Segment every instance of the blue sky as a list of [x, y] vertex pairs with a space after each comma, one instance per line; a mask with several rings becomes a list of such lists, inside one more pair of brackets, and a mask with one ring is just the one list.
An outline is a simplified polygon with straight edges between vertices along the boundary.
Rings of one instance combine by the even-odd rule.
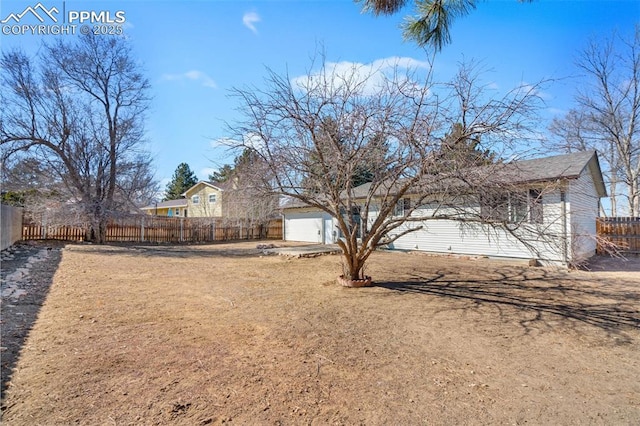
[[[123, 11], [126, 18], [123, 30], [130, 39], [152, 85], [153, 101], [147, 123], [148, 148], [154, 154], [157, 171], [156, 176], [163, 188], [179, 163], [187, 162], [200, 179], [206, 179], [211, 170], [233, 161], [233, 156], [213, 141], [227, 136], [224, 121], [233, 122], [237, 117], [235, 100], [228, 95], [231, 87], [260, 86], [265, 75], [265, 67], [297, 77], [305, 73], [318, 46], [322, 45], [329, 61], [342, 61], [366, 64], [385, 58], [401, 57], [424, 61], [429, 55], [412, 43], [403, 41], [399, 26], [410, 9], [391, 17], [377, 17], [361, 13], [360, 6], [351, 0], [203, 1], [176, 0], [154, 1], [106, 1], [40, 0], [45, 7], [81, 11]], [[452, 29], [453, 43], [436, 56], [435, 65], [439, 77], [446, 79], [454, 73], [458, 62], [472, 59], [481, 61], [490, 72], [484, 77], [506, 91], [524, 82], [532, 83], [542, 79], [557, 79], [543, 90], [547, 106], [546, 118], [565, 112], [571, 107], [574, 90], [582, 81], [573, 63], [578, 52], [590, 38], [608, 37], [615, 30], [628, 36], [640, 19], [640, 0], [587, 1], [537, 0], [531, 3], [521, 3], [515, 0], [490, 0], [478, 3], [477, 9], [469, 15], [456, 21]], [[26, 51], [35, 52], [40, 41], [61, 35], [11, 35], [0, 35], [0, 49], [22, 46]], [[27, 1], [2, 0], [0, 4], [0, 20], [37, 4], [39, 0]], [[540, 131], [545, 132], [547, 123], [540, 122]]]

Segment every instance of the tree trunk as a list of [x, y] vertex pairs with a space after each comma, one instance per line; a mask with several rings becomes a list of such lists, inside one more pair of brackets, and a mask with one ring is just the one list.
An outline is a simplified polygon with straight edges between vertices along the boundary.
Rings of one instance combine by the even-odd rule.
[[616, 186], [616, 180], [612, 177], [610, 186], [611, 194], [610, 192], [611, 208], [611, 216], [613, 217], [617, 216], [617, 207]]
[[638, 184], [637, 179], [632, 181], [630, 188], [629, 201], [630, 209], [630, 216], [635, 217], [640, 215], [640, 189]]
[[88, 240], [97, 244], [104, 244], [106, 241], [106, 235], [107, 225], [108, 219], [104, 213], [100, 205], [99, 205], [94, 208], [94, 210], [90, 215], [91, 219], [90, 224], [90, 228], [88, 234]]
[[364, 263], [358, 258], [357, 254], [353, 255], [349, 254], [345, 254], [346, 263], [346, 267], [344, 273], [344, 277], [351, 280], [357, 280], [364, 279], [363, 271]]

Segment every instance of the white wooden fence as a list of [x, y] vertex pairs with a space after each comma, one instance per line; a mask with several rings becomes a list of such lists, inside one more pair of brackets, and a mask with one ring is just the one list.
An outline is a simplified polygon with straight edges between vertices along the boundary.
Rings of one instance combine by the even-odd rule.
[[0, 250], [3, 250], [9, 247], [22, 238], [22, 229], [23, 209], [18, 207], [13, 207], [5, 204], [1, 204], [0, 219], [1, 217], [0, 238]]

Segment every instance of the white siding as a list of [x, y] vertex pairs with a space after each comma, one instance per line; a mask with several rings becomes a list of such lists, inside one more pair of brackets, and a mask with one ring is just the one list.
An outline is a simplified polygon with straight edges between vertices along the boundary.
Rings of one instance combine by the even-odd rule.
[[[423, 226], [418, 230], [404, 235], [389, 245], [390, 249], [413, 250], [440, 253], [518, 258], [529, 259], [534, 258], [547, 263], [561, 264], [584, 259], [595, 253], [595, 219], [598, 214], [598, 195], [590, 172], [587, 167], [581, 176], [562, 185], [545, 188], [539, 187], [542, 191], [543, 223], [539, 224], [528, 223], [510, 231], [497, 227], [476, 223], [465, 223], [453, 220], [433, 219], [434, 215], [445, 213], [425, 205], [412, 213], [414, 217], [425, 217], [421, 222], [407, 222], [393, 232], [390, 237], [397, 235], [410, 228]], [[312, 209], [293, 209], [285, 213], [285, 241], [305, 241], [317, 243], [330, 243], [332, 232], [330, 228], [334, 222], [326, 213]], [[370, 224], [376, 219], [377, 213], [374, 205], [368, 216]], [[476, 204], [465, 207], [470, 212], [479, 213], [480, 206]], [[560, 196], [565, 192], [565, 202]]]
[[323, 243], [324, 231], [324, 217], [327, 216], [325, 213], [317, 210], [303, 209], [305, 210], [295, 210], [289, 211], [284, 213], [284, 241], [293, 241], [319, 243]]
[[[427, 206], [416, 210], [412, 216], [425, 217], [423, 222], [408, 222], [393, 232], [392, 236], [412, 227], [422, 226], [423, 228], [401, 237], [391, 244], [389, 248], [466, 255], [480, 255], [529, 259], [533, 258], [552, 263], [563, 263], [563, 242], [560, 195], [559, 189], [543, 194], [543, 214], [544, 222], [540, 224], [526, 224], [510, 231], [501, 228], [483, 224], [439, 219], [430, 219], [436, 212]], [[471, 211], [478, 211], [479, 205], [466, 207]], [[437, 214], [443, 214], [440, 209]]]
[[588, 258], [595, 254], [596, 246], [596, 219], [599, 213], [599, 198], [594, 183], [592, 175], [587, 167], [578, 179], [571, 182], [568, 189], [567, 194], [569, 217], [569, 228], [572, 238], [570, 242], [570, 253], [574, 262], [578, 262]]

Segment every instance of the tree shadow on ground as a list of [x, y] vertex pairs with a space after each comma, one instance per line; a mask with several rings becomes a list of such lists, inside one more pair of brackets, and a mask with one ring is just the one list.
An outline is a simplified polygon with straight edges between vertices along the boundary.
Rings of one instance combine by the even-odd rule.
[[[20, 244], [3, 252], [2, 271], [2, 302], [0, 306], [0, 314], [1, 320], [0, 335], [2, 344], [1, 363], [1, 384], [0, 399], [4, 400], [4, 396], [25, 342], [38, 317], [41, 308], [48, 295], [55, 274], [59, 266], [62, 257], [61, 250], [65, 245], [58, 242], [41, 242]], [[28, 261], [43, 252], [42, 260]]]
[[[483, 307], [497, 307], [503, 321], [517, 321], [527, 334], [538, 324], [543, 324], [549, 328], [561, 326], [574, 328], [579, 324], [596, 327], [629, 343], [631, 338], [625, 333], [640, 328], [640, 286], [622, 280], [606, 282], [592, 281], [572, 278], [566, 274], [543, 270], [535, 270], [534, 274], [529, 270], [506, 269], [474, 278], [462, 275], [454, 271], [440, 270], [432, 274], [410, 276], [407, 280], [399, 281], [377, 282], [376, 286], [402, 293], [411, 293], [446, 298], [463, 302], [451, 309], [479, 309]], [[533, 316], [514, 315], [504, 311], [506, 307], [522, 312], [534, 312]]]
[[630, 271], [640, 272], [640, 255], [629, 255], [625, 257], [619, 257], [603, 255], [599, 255], [591, 258], [582, 266], [585, 270], [597, 272], [599, 271], [604, 272], [619, 272]]

